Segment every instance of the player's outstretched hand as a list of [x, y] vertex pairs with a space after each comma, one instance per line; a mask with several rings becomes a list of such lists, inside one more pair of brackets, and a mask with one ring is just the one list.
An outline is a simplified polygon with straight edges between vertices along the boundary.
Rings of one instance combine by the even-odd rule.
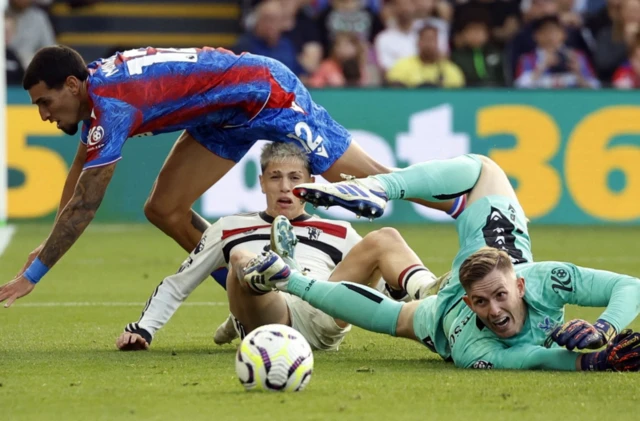
[[19, 272], [16, 275], [16, 277], [22, 275], [31, 264], [38, 256], [45, 244], [41, 244], [29, 254], [28, 258], [26, 262]]
[[34, 289], [35, 285], [22, 275], [20, 275], [11, 281], [4, 285], [0, 286], [0, 303], [6, 301], [4, 307], [7, 308], [11, 306], [17, 299], [22, 297], [30, 293]]
[[625, 330], [610, 341], [606, 349], [602, 351], [585, 354], [581, 355], [581, 367], [583, 371], [640, 371], [640, 333], [629, 330]]
[[116, 341], [116, 345], [120, 350], [125, 351], [131, 351], [148, 350], [149, 346], [148, 342], [140, 335], [136, 333], [127, 332], [123, 332]]
[[599, 320], [593, 325], [586, 321], [581, 319], [574, 319], [555, 329], [551, 334], [551, 339], [560, 345], [565, 347], [569, 350], [580, 349], [598, 349], [605, 345], [616, 333], [614, 328], [607, 321]]

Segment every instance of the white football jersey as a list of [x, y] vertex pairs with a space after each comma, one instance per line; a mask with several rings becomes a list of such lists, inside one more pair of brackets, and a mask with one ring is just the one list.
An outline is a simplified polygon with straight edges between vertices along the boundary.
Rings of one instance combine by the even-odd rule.
[[[197, 246], [183, 263], [177, 273], [165, 278], [155, 290], [149, 299], [138, 322], [129, 324], [125, 329], [132, 332], [140, 328], [147, 330], [152, 336], [167, 323], [183, 301], [188, 297], [193, 290], [212, 274], [219, 283], [225, 284], [228, 271], [229, 257], [233, 249], [238, 248], [258, 254], [269, 249], [271, 224], [274, 218], [264, 212], [233, 215], [221, 218], [206, 230]], [[309, 275], [319, 280], [327, 280], [337, 265], [349, 251], [361, 238], [348, 222], [322, 219], [316, 216], [305, 214], [291, 221], [299, 241], [296, 247], [295, 257], [302, 270], [309, 270]]]

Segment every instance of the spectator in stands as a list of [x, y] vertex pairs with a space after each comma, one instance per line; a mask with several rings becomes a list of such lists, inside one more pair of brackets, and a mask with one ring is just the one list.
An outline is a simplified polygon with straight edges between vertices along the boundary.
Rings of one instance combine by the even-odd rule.
[[614, 20], [618, 18], [620, 11], [620, 0], [606, 0], [605, 7], [590, 11], [586, 16], [584, 20], [585, 22], [585, 27], [590, 33], [592, 38], [595, 39], [599, 36], [601, 30], [612, 26]]
[[414, 0], [416, 7], [414, 27], [416, 34], [423, 26], [428, 25], [436, 27], [439, 32], [438, 38], [439, 40], [439, 49], [443, 55], [448, 56], [450, 51], [449, 44], [449, 37], [450, 25], [453, 15], [453, 8], [447, 0]]
[[[313, 0], [279, 0], [283, 14], [283, 36], [291, 40], [295, 46], [298, 62], [303, 68], [305, 73], [312, 74], [318, 67], [323, 57], [323, 52], [321, 40], [313, 10], [310, 4]], [[252, 12], [248, 14], [244, 21], [244, 27], [247, 32], [253, 31], [255, 27], [256, 17], [256, 7]], [[255, 2], [257, 6], [260, 2]]]
[[20, 60], [23, 68], [26, 68], [37, 51], [41, 48], [55, 44], [55, 36], [50, 22], [46, 13], [39, 8], [33, 5], [33, 0], [10, 0], [8, 12], [15, 20], [15, 33], [10, 44]]
[[[360, 0], [364, 7], [369, 9], [373, 12], [377, 14], [381, 13], [385, 2], [384, 0]], [[317, 15], [323, 12], [330, 7], [331, 0], [311, 0], [310, 5]]]
[[596, 46], [594, 62], [599, 76], [603, 81], [607, 82], [611, 81], [612, 76], [616, 69], [626, 61], [628, 48], [633, 45], [640, 29], [640, 0], [621, 0], [619, 12], [611, 14], [612, 25], [601, 30], [596, 39]]
[[459, 16], [482, 10], [492, 18], [490, 28], [492, 41], [498, 46], [502, 48], [510, 41], [520, 28], [520, 21], [519, 17], [520, 13], [518, 0], [455, 0], [453, 26], [450, 30], [454, 33], [460, 32], [457, 26]]
[[366, 64], [366, 50], [362, 42], [356, 34], [347, 32], [337, 34], [329, 58], [323, 61], [319, 68], [312, 76], [309, 81], [309, 86], [314, 88], [356, 86], [363, 86], [368, 84]]
[[285, 17], [285, 36], [292, 40], [295, 45], [298, 61], [304, 69], [306, 74], [312, 74], [317, 70], [324, 55], [321, 38], [313, 11], [310, 6], [311, 0], [280, 0]]
[[372, 44], [375, 38], [384, 28], [381, 20], [379, 16], [369, 8], [365, 7], [363, 0], [331, 0], [328, 8], [318, 16], [318, 23], [325, 55], [328, 55], [332, 43], [337, 33], [342, 32], [352, 32], [358, 34], [360, 38]]
[[268, 0], [261, 3], [256, 7], [255, 23], [252, 31], [241, 36], [233, 50], [235, 53], [246, 52], [258, 54], [273, 58], [278, 60], [284, 64], [293, 72], [300, 77], [303, 73], [304, 69], [298, 61], [295, 47], [293, 42], [282, 33], [285, 31], [285, 16], [283, 12], [281, 4], [278, 0]]
[[460, 47], [452, 51], [451, 60], [460, 67], [464, 75], [466, 86], [505, 86], [505, 72], [502, 52], [490, 43], [490, 16], [486, 13], [477, 12], [473, 14], [461, 17], [458, 27], [460, 32], [455, 34], [456, 42]]
[[[571, 14], [576, 0], [529, 0], [528, 3], [523, 2], [523, 18], [526, 22], [522, 29], [514, 38], [508, 49], [509, 58], [508, 61], [511, 67], [512, 74], [515, 74], [517, 65], [521, 56], [533, 52], [536, 48], [536, 41], [534, 38], [534, 24], [542, 18], [549, 16], [556, 17], [561, 23], [565, 33], [565, 45], [586, 55], [589, 60], [593, 60], [591, 53], [591, 49], [584, 36], [581, 28], [574, 25], [581, 24], [576, 17]], [[562, 15], [565, 16], [563, 21]]]
[[564, 29], [557, 16], [546, 16], [533, 22], [534, 34], [536, 45], [536, 50], [529, 54], [521, 56], [518, 64], [515, 85], [521, 88], [571, 88], [575, 87], [588, 88], [596, 88], [601, 85], [596, 78], [587, 58], [580, 52], [565, 45], [566, 35]]
[[630, 49], [629, 60], [617, 69], [613, 76], [612, 85], [618, 89], [640, 89], [640, 41], [636, 40], [634, 44]]
[[432, 26], [427, 25], [420, 30], [418, 38], [418, 55], [399, 60], [390, 70], [387, 74], [387, 81], [389, 85], [411, 87], [431, 87], [454, 88], [464, 86], [464, 76], [459, 67], [444, 57], [438, 48], [438, 29]]
[[415, 56], [417, 52], [417, 32], [414, 27], [416, 11], [415, 0], [393, 0], [390, 12], [392, 16], [390, 24], [392, 25], [380, 33], [375, 40], [375, 49], [377, 62], [383, 72], [387, 72], [400, 59], [408, 57]]
[[24, 69], [16, 53], [15, 53], [10, 45], [15, 33], [15, 18], [7, 13], [4, 13], [5, 46], [6, 62], [6, 81], [7, 85], [21, 85], [24, 73]]

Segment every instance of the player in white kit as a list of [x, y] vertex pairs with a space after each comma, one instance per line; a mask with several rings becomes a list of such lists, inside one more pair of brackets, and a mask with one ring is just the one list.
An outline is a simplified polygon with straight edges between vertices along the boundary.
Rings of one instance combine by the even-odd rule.
[[[212, 272], [217, 281], [226, 287], [232, 316], [217, 329], [215, 343], [226, 343], [260, 326], [272, 323], [289, 325], [301, 332], [314, 349], [336, 350], [351, 326], [329, 316], [297, 297], [287, 293], [273, 292], [258, 294], [238, 281], [235, 268], [244, 266], [250, 258], [270, 248], [270, 235], [273, 220], [281, 214], [290, 221], [297, 240], [295, 247], [296, 259], [301, 269], [320, 279], [327, 279], [347, 254], [362, 238], [348, 222], [322, 219], [305, 213], [303, 203], [292, 194], [293, 186], [312, 181], [308, 159], [297, 147], [282, 143], [269, 143], [263, 150], [261, 157], [262, 174], [259, 180], [267, 201], [267, 209], [262, 212], [239, 214], [221, 218], [207, 229], [198, 244], [176, 273], [164, 279], [151, 295], [138, 321], [127, 325], [116, 342], [118, 348], [124, 350], [147, 349], [155, 335], [169, 320], [182, 303]], [[371, 238], [388, 245], [397, 239], [386, 229]], [[385, 285], [378, 274], [360, 282], [383, 291]]]

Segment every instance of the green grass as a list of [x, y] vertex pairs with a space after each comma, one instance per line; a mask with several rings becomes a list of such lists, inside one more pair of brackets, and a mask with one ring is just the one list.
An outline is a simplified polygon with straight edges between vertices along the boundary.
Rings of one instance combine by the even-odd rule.
[[[92, 226], [70, 253], [56, 266], [34, 292], [7, 310], [0, 308], [0, 420], [285, 420], [494, 420], [610, 419], [616, 414], [633, 414], [640, 403], [640, 376], [633, 373], [561, 373], [457, 370], [415, 343], [353, 329], [338, 353], [315, 352], [315, 371], [308, 389], [298, 394], [245, 393], [235, 376], [234, 355], [236, 344], [219, 347], [212, 343], [212, 334], [228, 313], [224, 291], [212, 281], [205, 282], [186, 302], [220, 304], [184, 306], [156, 337], [149, 352], [125, 353], [115, 350], [114, 342], [126, 323], [136, 320], [147, 297], [164, 276], [175, 271], [185, 256], [175, 244], [148, 225]], [[640, 228], [531, 227], [536, 260], [561, 260], [640, 276], [640, 260], [636, 245], [640, 235]], [[447, 270], [458, 245], [454, 229], [449, 226], [399, 227], [408, 242], [437, 274]], [[22, 265], [27, 255], [48, 233], [49, 226], [21, 225], [8, 249], [0, 258], [0, 284], [10, 280]], [[596, 318], [600, 310], [568, 308], [568, 317]], [[85, 303], [77, 306], [46, 306], [50, 303]]]

